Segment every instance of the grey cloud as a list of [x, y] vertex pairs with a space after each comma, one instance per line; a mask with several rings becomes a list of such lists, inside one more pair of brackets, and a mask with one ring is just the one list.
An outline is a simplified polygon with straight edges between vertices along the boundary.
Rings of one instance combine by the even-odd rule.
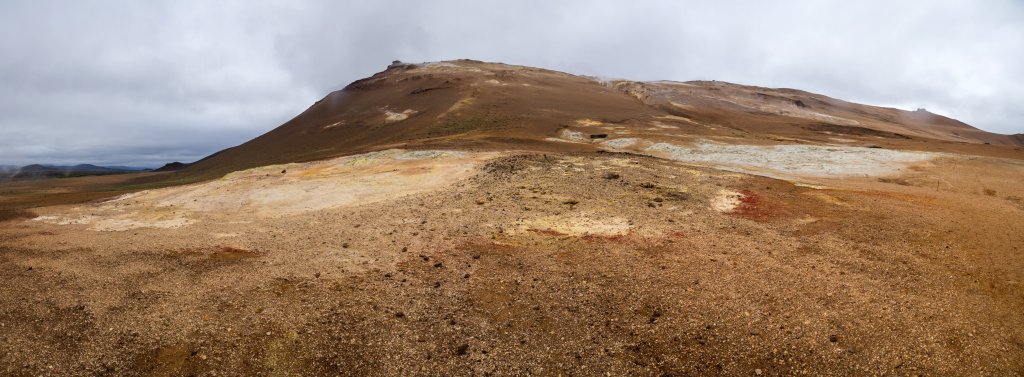
[[967, 1], [886, 2], [799, 1], [795, 2], [535, 1], [498, 3], [474, 1], [325, 1], [227, 1], [81, 2], [12, 1], [0, 5], [0, 163], [99, 163], [157, 165], [172, 160], [192, 160], [260, 134], [291, 118], [325, 93], [382, 69], [390, 60], [425, 61], [466, 58], [539, 66], [575, 73], [642, 80], [716, 79], [756, 85], [799, 88], [857, 102], [906, 108], [924, 107], [993, 132], [1023, 133], [1024, 66], [1024, 4], [1013, 0], [979, 3]]

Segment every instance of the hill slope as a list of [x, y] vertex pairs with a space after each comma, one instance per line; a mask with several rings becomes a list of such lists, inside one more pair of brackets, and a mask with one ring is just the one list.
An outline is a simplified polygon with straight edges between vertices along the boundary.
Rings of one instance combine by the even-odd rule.
[[328, 95], [285, 124], [246, 143], [216, 153], [182, 170], [187, 174], [213, 176], [251, 167], [290, 162], [308, 161], [394, 147], [511, 148], [541, 150], [593, 150], [591, 145], [551, 141], [564, 132], [633, 134], [646, 131], [648, 137], [675, 136], [741, 137], [756, 142], [798, 141], [804, 143], [836, 143], [836, 139], [876, 144], [895, 143], [910, 149], [935, 149], [934, 142], [1022, 146], [1024, 140], [982, 131], [955, 120], [922, 111], [913, 112], [856, 104], [793, 89], [770, 89], [716, 82], [662, 82], [604, 81], [545, 69], [465, 60], [419, 64], [393, 64], [383, 71]]
[[775, 89], [733, 84], [715, 81], [669, 82], [650, 82], [614, 81], [609, 84], [636, 97], [647, 104], [670, 113], [724, 124], [746, 132], [757, 133], [770, 132], [801, 135], [807, 131], [858, 136], [875, 136], [906, 139], [915, 138], [972, 143], [984, 143], [1021, 146], [1021, 142], [1010, 136], [985, 132], [959, 121], [922, 110], [908, 111], [853, 103], [794, 89]]
[[588, 78], [542, 69], [468, 61], [458, 61], [415, 65], [397, 64], [371, 77], [354, 82], [341, 90], [331, 93], [285, 124], [246, 143], [220, 152], [187, 168], [185, 172], [214, 171], [221, 173], [268, 164], [313, 160], [394, 146], [453, 145], [476, 147], [516, 145], [523, 148], [543, 148], [545, 137], [554, 135], [560, 125], [570, 124], [584, 115], [623, 121], [634, 119], [651, 119], [663, 113]]

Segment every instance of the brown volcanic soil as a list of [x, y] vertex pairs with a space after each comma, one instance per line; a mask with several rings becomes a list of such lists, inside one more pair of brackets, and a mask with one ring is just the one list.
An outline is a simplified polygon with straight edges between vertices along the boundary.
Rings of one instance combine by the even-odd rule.
[[[178, 172], [0, 184], [0, 353], [0, 375], [458, 375], [480, 374], [601, 375], [1011, 375], [1024, 373], [1024, 181], [1024, 159], [1019, 144], [931, 114], [912, 114], [927, 120], [890, 122], [897, 110], [855, 105], [804, 92], [705, 83], [606, 83], [553, 71], [468, 61], [398, 66], [328, 96], [290, 122], [251, 142], [217, 153]], [[119, 195], [111, 201], [79, 203]]]
[[[1024, 368], [1021, 236], [1024, 232], [1020, 161], [973, 158], [945, 158], [914, 166], [898, 177], [826, 180], [833, 188], [815, 189], [780, 180], [726, 172], [637, 155], [608, 153], [550, 154], [506, 152], [506, 158], [474, 153], [478, 168], [469, 178], [453, 177], [445, 188], [394, 196], [388, 200], [276, 215], [260, 212], [281, 207], [250, 205], [224, 211], [168, 207], [196, 222], [176, 228], [140, 227], [119, 231], [90, 231], [88, 222], [67, 225], [21, 219], [3, 223], [0, 258], [6, 293], [0, 297], [0, 368], [8, 375], [371, 374], [642, 374], [865, 374], [1014, 374]], [[161, 210], [145, 202], [166, 197], [145, 194], [98, 206], [37, 208], [39, 215], [150, 213]], [[379, 176], [422, 180], [417, 166], [403, 162], [362, 162], [362, 157], [343, 161], [348, 166], [365, 166]], [[265, 182], [269, 190], [322, 170], [321, 165], [295, 166]], [[733, 207], [715, 207], [730, 193], [743, 194]], [[205, 185], [177, 189], [208, 197]]]

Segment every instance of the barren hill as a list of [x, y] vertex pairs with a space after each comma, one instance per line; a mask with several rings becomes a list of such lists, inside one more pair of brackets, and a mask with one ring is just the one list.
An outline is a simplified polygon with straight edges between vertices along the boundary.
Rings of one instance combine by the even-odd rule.
[[821, 137], [814, 133], [839, 136], [874, 136], [890, 138], [935, 140], [1020, 146], [1021, 142], [1010, 136], [985, 132], [958, 121], [922, 110], [910, 111], [872, 106], [848, 102], [821, 95], [793, 89], [773, 89], [714, 81], [671, 82], [665, 81], [653, 82], [614, 81], [609, 84], [636, 97], [646, 104], [676, 115], [708, 122], [715, 122], [746, 133], [762, 134], [771, 133], [812, 138]]
[[[566, 131], [593, 134], [643, 135], [654, 138], [673, 137], [738, 137], [763, 142], [789, 141], [819, 144], [888, 145], [921, 150], [972, 150], [970, 146], [952, 144], [989, 144], [1018, 147], [1024, 145], [1020, 138], [981, 131], [961, 122], [924, 111], [907, 111], [856, 104], [793, 89], [772, 89], [717, 82], [640, 82], [620, 80], [607, 81], [544, 69], [467, 60], [415, 64], [396, 63], [381, 72], [329, 94], [290, 121], [253, 140], [217, 153], [185, 169], [185, 173], [209, 175], [270, 164], [314, 160], [394, 147], [417, 148], [454, 146], [480, 148], [555, 150], [586, 150], [594, 147], [554, 142]], [[991, 148], [979, 153], [1006, 154], [1014, 151]]]

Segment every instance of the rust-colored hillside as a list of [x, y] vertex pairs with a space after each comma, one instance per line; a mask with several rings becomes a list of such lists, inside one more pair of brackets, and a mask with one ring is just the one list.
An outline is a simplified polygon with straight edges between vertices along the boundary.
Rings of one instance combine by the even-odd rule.
[[995, 155], [1020, 155], [1019, 150], [1003, 148], [977, 148], [978, 144], [1018, 147], [1024, 145], [1022, 138], [984, 132], [958, 121], [923, 111], [907, 111], [856, 104], [793, 89], [771, 89], [717, 82], [654, 82], [606, 81], [543, 69], [466, 60], [419, 64], [396, 63], [369, 78], [362, 79], [326, 96], [290, 121], [265, 134], [239, 146], [224, 150], [184, 169], [185, 174], [209, 176], [252, 167], [289, 162], [308, 161], [394, 147], [454, 147], [550, 150], [592, 149], [584, 145], [550, 142], [563, 128], [576, 129], [598, 123], [614, 127], [628, 134], [655, 123], [669, 125], [648, 136], [706, 136], [739, 137], [766, 142], [785, 140], [807, 143], [855, 142], [920, 150], [944, 150]]

